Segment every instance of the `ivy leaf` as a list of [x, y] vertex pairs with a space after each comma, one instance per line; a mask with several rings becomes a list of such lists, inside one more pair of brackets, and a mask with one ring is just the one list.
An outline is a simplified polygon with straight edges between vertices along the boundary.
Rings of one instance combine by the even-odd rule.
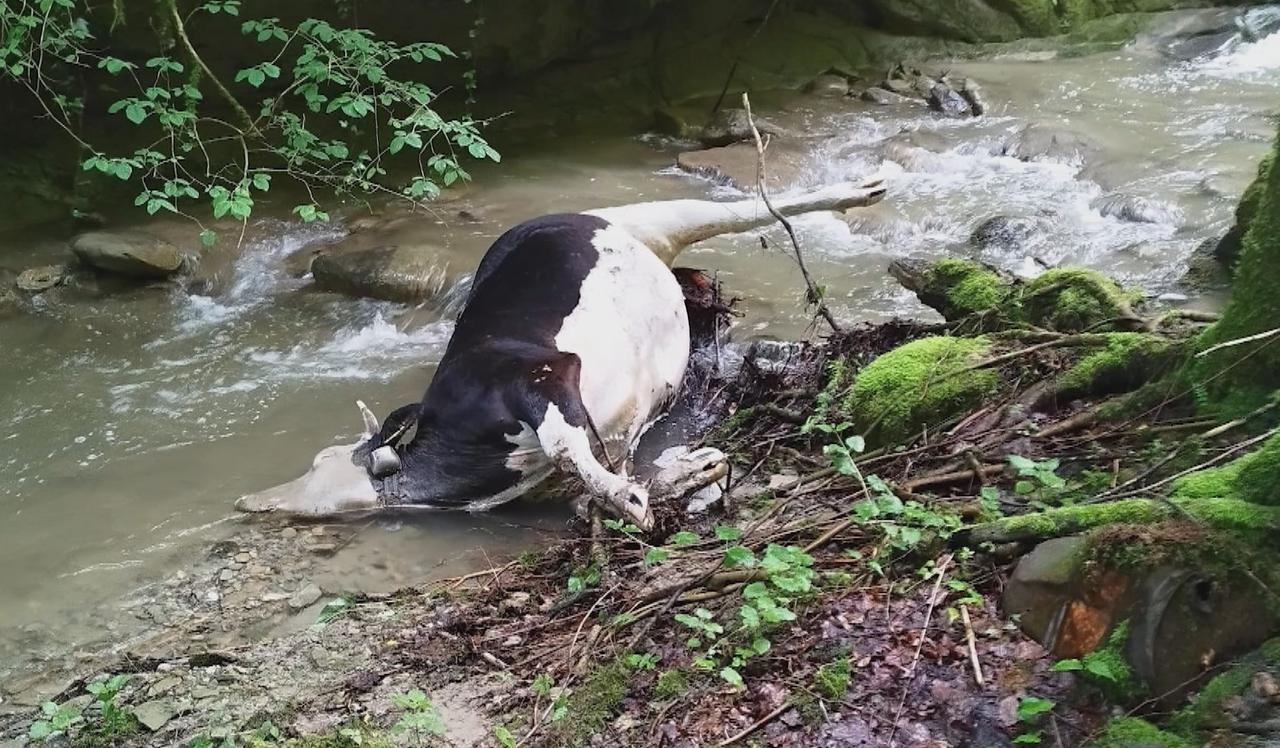
[[669, 557], [670, 552], [663, 548], [653, 547], [647, 552], [644, 558], [646, 564], [651, 565], [656, 565], [661, 563]]

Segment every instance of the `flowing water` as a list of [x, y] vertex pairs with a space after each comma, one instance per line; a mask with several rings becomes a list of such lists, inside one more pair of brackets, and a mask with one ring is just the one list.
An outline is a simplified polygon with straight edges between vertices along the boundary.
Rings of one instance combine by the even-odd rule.
[[[15, 643], [38, 630], [46, 647], [70, 649], [100, 635], [104, 621], [129, 618], [114, 602], [146, 582], [174, 572], [244, 522], [230, 510], [234, 497], [297, 476], [320, 446], [352, 438], [358, 430], [357, 396], [381, 413], [420, 397], [451, 331], [447, 313], [320, 294], [286, 272], [284, 258], [310, 243], [340, 240], [345, 230], [267, 218], [256, 220], [207, 296], [164, 285], [108, 294], [55, 297], [0, 327], [0, 674], [23, 658]], [[951, 70], [982, 82], [991, 108], [982, 119], [946, 120], [924, 110], [794, 96], [764, 114], [782, 125], [807, 132], [812, 165], [799, 181], [808, 185], [881, 173], [890, 185], [887, 202], [848, 221], [827, 215], [797, 220], [801, 241], [840, 318], [860, 321], [927, 312], [884, 273], [892, 257], [966, 254], [1021, 272], [1035, 267], [1033, 260], [1090, 265], [1157, 294], [1173, 291], [1193, 249], [1229, 228], [1234, 206], [1275, 132], [1273, 121], [1280, 95], [1280, 33], [1194, 62], [1173, 62], [1140, 43], [1118, 52], [1061, 60], [1003, 59], [958, 63]], [[616, 134], [512, 146], [501, 167], [483, 170], [460, 200], [410, 224], [413, 237], [447, 248], [454, 276], [474, 265], [493, 238], [520, 220], [545, 213], [644, 200], [741, 194], [671, 169], [677, 143]], [[320, 564], [316, 579], [327, 589], [383, 589], [461, 571], [540, 543], [564, 525], [565, 511], [537, 506], [474, 516], [422, 512], [361, 523], [354, 541]], [[785, 253], [762, 249], [755, 234], [717, 238], [687, 252], [679, 263], [716, 271], [731, 293], [743, 298], [734, 336], [801, 336], [809, 330], [795, 269]], [[1083, 158], [1021, 160], [997, 154], [1028, 123], [1084, 134], [1093, 144]], [[1036, 230], [1018, 247], [971, 247], [968, 240], [976, 224], [997, 215], [1034, 218]], [[0, 257], [14, 268], [60, 261], [66, 237], [5, 237]], [[1110, 193], [1146, 198], [1159, 208], [1159, 221], [1139, 224], [1101, 215], [1092, 204]], [[785, 237], [770, 229], [770, 246], [785, 247]]]

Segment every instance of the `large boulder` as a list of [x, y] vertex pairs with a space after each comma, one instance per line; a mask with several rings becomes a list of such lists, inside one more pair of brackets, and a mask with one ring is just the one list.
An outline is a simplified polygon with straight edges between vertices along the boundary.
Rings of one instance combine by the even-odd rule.
[[443, 251], [429, 245], [405, 245], [380, 246], [318, 254], [309, 267], [319, 288], [349, 295], [401, 302], [413, 302], [438, 296], [450, 280], [447, 261], [442, 260]]
[[143, 232], [94, 231], [79, 235], [72, 240], [71, 249], [82, 262], [101, 271], [141, 278], [162, 278], [171, 276], [183, 270], [187, 263], [185, 256], [179, 249], [169, 243]]

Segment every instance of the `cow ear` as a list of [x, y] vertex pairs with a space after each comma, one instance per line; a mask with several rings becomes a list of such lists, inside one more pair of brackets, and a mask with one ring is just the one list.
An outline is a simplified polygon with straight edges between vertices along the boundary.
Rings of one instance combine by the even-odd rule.
[[369, 409], [363, 401], [357, 400], [356, 402], [357, 406], [361, 412], [364, 423], [364, 427], [366, 435], [371, 437], [379, 433], [380, 429], [379, 423], [377, 418]]

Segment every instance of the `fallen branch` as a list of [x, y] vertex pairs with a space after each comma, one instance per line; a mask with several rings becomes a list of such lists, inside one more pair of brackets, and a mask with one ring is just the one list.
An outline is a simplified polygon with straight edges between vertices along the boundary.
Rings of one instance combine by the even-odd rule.
[[919, 637], [916, 649], [904, 683], [901, 697], [895, 714], [890, 736], [889, 748], [893, 748], [896, 744], [896, 731], [902, 715], [922, 652], [925, 640], [933, 614], [938, 601], [938, 595], [946, 571], [952, 559], [951, 554], [946, 554], [941, 560], [935, 572], [935, 581], [931, 592], [924, 622], [919, 633]]
[[744, 92], [742, 98], [748, 125], [754, 138], [757, 155], [757, 186], [764, 204], [771, 215], [783, 226], [793, 246], [795, 259], [803, 277], [807, 288], [807, 300], [814, 305], [819, 313], [835, 333], [843, 332], [842, 328], [835, 320], [823, 300], [821, 291], [814, 282], [808, 271], [794, 230], [790, 222], [775, 208], [770, 199], [766, 185], [765, 144], [754, 122], [748, 94]]
[[1274, 329], [1248, 336], [1223, 342], [1212, 346], [1196, 354], [1194, 358], [1202, 358], [1220, 350], [1274, 337], [1280, 334], [1280, 328]]
[[720, 743], [717, 748], [725, 748], [743, 739], [762, 727], [791, 708], [791, 702], [787, 701], [740, 732]]

